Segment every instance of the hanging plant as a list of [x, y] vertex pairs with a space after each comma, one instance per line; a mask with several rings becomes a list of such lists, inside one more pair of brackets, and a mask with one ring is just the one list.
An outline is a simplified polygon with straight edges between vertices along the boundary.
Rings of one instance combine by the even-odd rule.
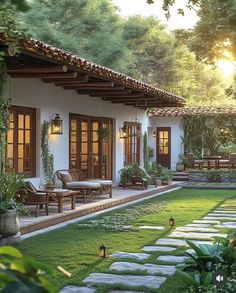
[[111, 138], [111, 134], [112, 134], [111, 130], [106, 127], [102, 127], [98, 129], [98, 135], [99, 139], [103, 140], [107, 140]]
[[41, 127], [41, 154], [43, 170], [44, 179], [46, 184], [49, 185], [54, 185], [54, 159], [53, 154], [50, 153], [49, 146], [49, 136], [48, 132], [50, 124], [49, 122], [45, 121], [44, 121]]

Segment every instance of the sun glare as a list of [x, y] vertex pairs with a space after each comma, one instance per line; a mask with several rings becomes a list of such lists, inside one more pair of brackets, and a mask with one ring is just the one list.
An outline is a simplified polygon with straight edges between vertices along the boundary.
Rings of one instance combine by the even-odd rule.
[[226, 59], [222, 59], [218, 61], [217, 64], [218, 67], [225, 76], [226, 78], [229, 77], [233, 76], [234, 73], [236, 69], [236, 65], [235, 65], [229, 61], [225, 60]]

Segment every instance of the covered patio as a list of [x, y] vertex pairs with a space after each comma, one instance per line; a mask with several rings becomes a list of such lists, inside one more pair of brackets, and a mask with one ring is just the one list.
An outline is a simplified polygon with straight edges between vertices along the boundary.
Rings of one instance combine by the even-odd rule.
[[[76, 204], [75, 209], [71, 209], [71, 201], [67, 199], [63, 205], [63, 213], [58, 213], [58, 209], [57, 204], [49, 204], [49, 215], [47, 216], [43, 210], [38, 218], [33, 214], [29, 216], [21, 216], [19, 217], [22, 235], [30, 233], [45, 228], [55, 225], [63, 223], [67, 221], [87, 215], [92, 214], [96, 212], [104, 210], [127, 203], [154, 195], [156, 195], [162, 192], [171, 190], [177, 188], [180, 182], [174, 182], [167, 186], [156, 186], [158, 187], [150, 186], [147, 190], [143, 190], [139, 188], [132, 188], [124, 189], [120, 187], [113, 188], [113, 197], [109, 198], [105, 195], [93, 199], [85, 205], [82, 199], [76, 200]], [[31, 212], [35, 212], [35, 206], [27, 206]]]

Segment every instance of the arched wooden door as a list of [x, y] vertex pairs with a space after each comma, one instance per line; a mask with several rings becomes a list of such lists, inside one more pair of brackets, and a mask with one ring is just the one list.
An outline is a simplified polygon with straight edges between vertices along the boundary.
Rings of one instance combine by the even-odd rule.
[[161, 165], [170, 169], [171, 167], [171, 128], [169, 127], [157, 127], [156, 132], [156, 162]]

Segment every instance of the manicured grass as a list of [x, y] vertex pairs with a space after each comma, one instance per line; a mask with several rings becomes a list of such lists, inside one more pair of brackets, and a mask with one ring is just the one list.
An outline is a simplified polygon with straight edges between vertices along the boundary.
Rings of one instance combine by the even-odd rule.
[[[91, 273], [96, 272], [106, 272], [111, 263], [115, 261], [111, 257], [104, 259], [98, 258], [98, 250], [101, 243], [105, 243], [109, 248], [109, 254], [116, 251], [137, 252], [141, 252], [140, 248], [145, 245], [154, 244], [158, 238], [167, 236], [171, 230], [168, 224], [168, 220], [172, 214], [176, 220], [178, 226], [190, 223], [195, 219], [200, 219], [211, 210], [215, 208], [226, 199], [235, 196], [235, 192], [228, 190], [194, 190], [183, 189], [165, 194], [139, 204], [140, 205], [146, 205], [146, 203], [155, 203], [164, 201], [167, 203], [162, 210], [156, 213], [140, 216], [135, 222], [130, 224], [135, 226], [146, 225], [162, 225], [166, 227], [163, 231], [151, 230], [143, 230], [124, 232], [110, 232], [86, 228], [80, 229], [77, 224], [73, 224], [61, 229], [27, 239], [22, 242], [17, 246], [24, 254], [29, 255], [54, 267], [61, 266], [73, 274], [72, 278], [68, 278], [58, 272], [53, 280], [57, 290], [68, 284], [82, 284], [82, 280]], [[175, 293], [182, 292], [183, 283], [174, 275], [158, 290], [152, 292], [168, 293], [175, 292]], [[160, 253], [153, 253], [148, 263], [156, 263], [155, 260]], [[97, 292], [108, 292], [108, 286], [100, 286]], [[129, 213], [123, 209], [104, 214]], [[179, 249], [175, 254], [182, 254]], [[121, 289], [126, 289], [123, 287], [117, 287]], [[102, 215], [96, 218], [102, 218]], [[146, 291], [151, 292], [151, 290]]]
[[187, 188], [192, 189], [192, 188], [201, 189], [235, 189], [236, 191], [236, 182], [202, 182], [193, 182], [189, 181], [188, 183], [183, 186], [183, 188]]

